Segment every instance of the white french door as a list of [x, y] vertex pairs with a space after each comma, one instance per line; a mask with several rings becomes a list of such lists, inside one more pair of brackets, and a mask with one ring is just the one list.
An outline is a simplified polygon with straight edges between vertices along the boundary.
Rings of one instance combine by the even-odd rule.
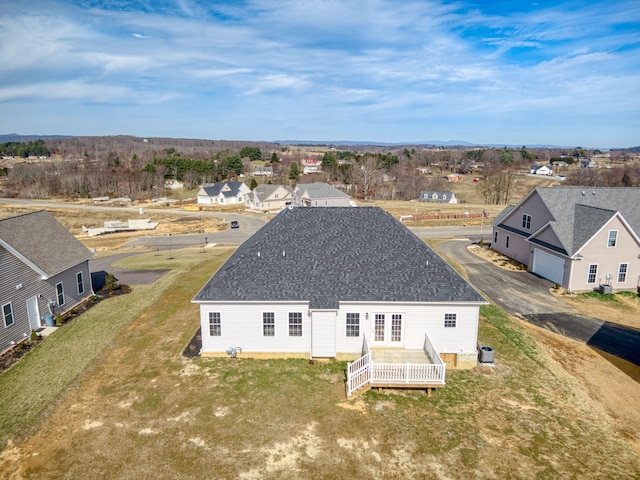
[[383, 346], [403, 346], [404, 335], [403, 324], [403, 315], [399, 313], [388, 314], [382, 313], [375, 313], [372, 325], [372, 345]]

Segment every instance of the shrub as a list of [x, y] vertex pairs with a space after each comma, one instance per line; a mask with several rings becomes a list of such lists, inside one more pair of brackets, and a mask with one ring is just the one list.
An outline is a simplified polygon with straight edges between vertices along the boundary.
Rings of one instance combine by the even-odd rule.
[[560, 284], [558, 283], [556, 283], [554, 287], [556, 289], [554, 290], [559, 290], [560, 288]]
[[55, 318], [55, 322], [56, 326], [59, 326], [63, 324], [63, 318], [61, 314], [62, 313], [57, 313], [56, 317]]
[[36, 342], [39, 338], [38, 334], [37, 333], [33, 328], [31, 331], [30, 338], [30, 342]]
[[118, 289], [119, 287], [118, 279], [111, 273], [110, 273], [106, 275], [104, 288], [108, 291], [113, 291]]

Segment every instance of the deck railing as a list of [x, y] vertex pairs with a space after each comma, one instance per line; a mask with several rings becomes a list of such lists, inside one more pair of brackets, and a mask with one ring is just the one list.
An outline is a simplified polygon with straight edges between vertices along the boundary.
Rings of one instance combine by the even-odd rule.
[[348, 364], [347, 373], [347, 395], [351, 396], [356, 390], [368, 384], [375, 385], [401, 385], [432, 384], [445, 385], [446, 366], [434, 348], [426, 334], [424, 348], [425, 352], [433, 363], [427, 364], [403, 363], [377, 363], [373, 361], [365, 338], [363, 345], [363, 356], [354, 362]]

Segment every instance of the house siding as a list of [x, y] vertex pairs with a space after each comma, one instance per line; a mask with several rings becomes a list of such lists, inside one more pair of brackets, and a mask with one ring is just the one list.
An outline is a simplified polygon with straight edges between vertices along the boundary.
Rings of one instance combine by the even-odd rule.
[[[352, 304], [343, 302], [335, 315], [335, 328], [328, 324], [321, 335], [334, 335], [336, 356], [342, 355], [359, 356], [362, 350], [364, 336], [371, 346], [374, 313], [385, 313], [389, 322], [392, 314], [397, 313], [403, 314], [403, 338], [400, 345], [387, 345], [421, 350], [424, 346], [425, 334], [428, 334], [436, 350], [440, 353], [476, 354], [479, 305], [455, 304], [366, 303]], [[252, 304], [220, 303], [202, 303], [201, 315], [203, 355], [224, 354], [229, 347], [241, 347], [244, 354], [261, 353], [311, 355], [311, 319], [307, 303], [256, 303]], [[303, 337], [288, 337], [288, 312], [303, 312]], [[360, 335], [356, 337], [346, 337], [346, 313], [360, 313]], [[220, 312], [222, 320], [222, 335], [218, 337], [209, 336], [208, 322], [209, 312]], [[262, 336], [262, 313], [266, 311], [275, 313], [275, 337]], [[444, 328], [444, 313], [457, 313], [457, 323], [455, 328]]]
[[[606, 282], [606, 275], [612, 275], [611, 285], [615, 290], [635, 290], [640, 280], [640, 246], [626, 226], [618, 217], [614, 217], [591, 238], [579, 252], [584, 260], [574, 261], [573, 270], [573, 275], [569, 290], [574, 291], [591, 290]], [[598, 269], [595, 284], [587, 283], [589, 264], [598, 264]], [[620, 263], [628, 263], [628, 268], [625, 283], [618, 282], [618, 271]], [[617, 247], [607, 247], [609, 230], [618, 230]]]
[[[44, 315], [49, 314], [48, 299], [56, 300], [56, 284], [62, 282], [65, 296], [65, 303], [62, 307], [54, 309], [56, 311], [65, 312], [92, 293], [91, 281], [88, 260], [44, 281], [36, 272], [4, 248], [0, 247], [0, 306], [11, 302], [15, 324], [5, 328], [3, 318], [0, 322], [0, 351], [10, 348], [12, 341], [17, 343], [25, 338], [23, 334], [31, 332], [28, 315], [27, 301], [36, 296], [40, 316], [39, 323], [43, 324]], [[77, 295], [76, 272], [82, 272], [85, 286], [85, 291], [83, 295]]]

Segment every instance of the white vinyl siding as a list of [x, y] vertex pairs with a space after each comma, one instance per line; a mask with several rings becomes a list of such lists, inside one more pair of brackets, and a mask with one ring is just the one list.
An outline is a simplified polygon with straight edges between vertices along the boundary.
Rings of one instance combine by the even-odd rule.
[[[336, 324], [334, 333], [336, 354], [349, 354], [355, 359], [361, 354], [364, 336], [371, 348], [372, 342], [374, 317], [376, 313], [385, 315], [387, 322], [391, 322], [392, 315], [402, 311], [403, 342], [402, 347], [409, 349], [423, 349], [426, 332], [437, 351], [443, 353], [474, 353], [477, 345], [478, 306], [457, 304], [424, 304], [408, 303], [398, 304], [342, 302], [341, 309], [334, 313]], [[201, 304], [201, 323], [203, 332], [208, 332], [208, 312], [220, 312], [222, 318], [234, 320], [224, 322], [224, 337], [213, 337], [203, 334], [203, 353], [216, 353], [224, 355], [228, 347], [241, 347], [244, 354], [258, 353], [263, 354], [289, 353], [304, 356], [310, 355], [312, 317], [307, 314], [309, 304], [277, 303], [221, 303]], [[289, 312], [302, 312], [302, 337], [290, 337], [288, 330]], [[275, 315], [275, 337], [264, 337], [262, 333], [262, 314], [266, 311], [273, 311]], [[359, 313], [360, 337], [346, 337], [346, 313]], [[457, 328], [444, 328], [444, 313], [457, 313]]]

